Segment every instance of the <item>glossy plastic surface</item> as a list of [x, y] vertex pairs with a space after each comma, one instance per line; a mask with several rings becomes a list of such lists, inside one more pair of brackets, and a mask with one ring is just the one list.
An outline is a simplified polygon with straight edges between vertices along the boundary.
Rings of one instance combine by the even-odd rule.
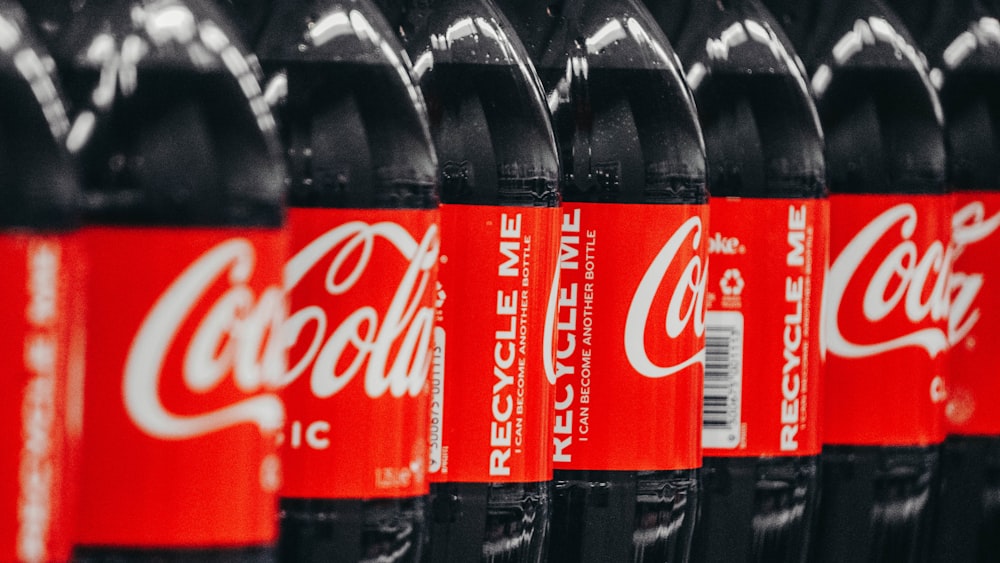
[[[101, 2], [29, 2], [22, 2], [46, 40], [65, 85], [71, 122], [64, 143], [81, 171], [83, 220], [89, 225], [118, 226], [278, 227], [283, 223], [285, 191], [274, 120], [263, 99], [258, 83], [259, 69], [233, 27], [216, 6], [197, 1], [160, 3], [124, 0]], [[204, 549], [137, 549], [119, 546], [78, 546], [73, 557], [83, 561], [273, 561], [273, 545], [211, 547]]]
[[[959, 0], [951, 2], [891, 2], [924, 50], [932, 70], [930, 76], [939, 93], [945, 117], [948, 146], [949, 185], [963, 201], [982, 200], [978, 193], [1000, 191], [1000, 101], [1000, 12], [987, 1]], [[997, 349], [988, 332], [978, 330], [955, 342], [949, 384], [949, 437], [943, 444], [938, 513], [935, 520], [933, 547], [930, 560], [936, 563], [996, 561], [999, 556], [1000, 507], [997, 502], [1000, 479], [1000, 417], [996, 417], [995, 396], [991, 391], [992, 373], [983, 365], [992, 361]], [[987, 304], [997, 289], [995, 276], [987, 275], [992, 265], [970, 262], [958, 256], [954, 269], [982, 280], [981, 292], [972, 306], [989, 318], [996, 314]], [[971, 395], [976, 407], [971, 413], [964, 413], [963, 399]], [[996, 234], [972, 244], [995, 246]], [[986, 221], [995, 210], [986, 208]]]
[[[564, 200], [577, 202], [662, 204], [707, 203], [704, 146], [692, 99], [673, 51], [645, 8], [635, 2], [505, 0], [499, 3], [524, 41], [541, 76], [559, 143], [564, 175]], [[556, 470], [551, 561], [687, 561], [698, 502], [698, 470], [652, 471]]]
[[111, 2], [24, 2], [38, 25], [47, 35], [49, 46], [64, 81], [74, 123], [65, 143], [80, 165], [85, 199], [85, 220], [91, 223], [126, 225], [238, 225], [279, 226], [283, 220], [284, 187], [275, 123], [258, 86], [259, 69], [232, 25], [216, 6], [197, 1], [170, 5], [120, 0]]
[[0, 99], [4, 99], [4, 109], [0, 113], [0, 195], [5, 203], [0, 209], [0, 228], [58, 228], [71, 226], [75, 223], [79, 199], [79, 188], [74, 169], [64, 145], [71, 125], [51, 56], [33, 33], [32, 25], [18, 3], [0, 2], [0, 39], [4, 44], [0, 64]]
[[[694, 94], [706, 143], [709, 184], [713, 197], [770, 198], [818, 198], [826, 195], [822, 131], [803, 68], [783, 32], [766, 9], [754, 0], [731, 0], [722, 2], [646, 0], [647, 5], [668, 34], [684, 66], [688, 83]], [[694, 540], [694, 558], [699, 561], [805, 562], [818, 490], [818, 457], [812, 456], [713, 457], [713, 450], [706, 450], [702, 509]], [[754, 370], [764, 369], [761, 350], [747, 350], [742, 360], [745, 387], [754, 384]], [[713, 220], [712, 231], [728, 233], [727, 225]], [[755, 321], [752, 317], [743, 317], [749, 332]]]
[[[536, 76], [524, 50], [505, 19], [490, 2], [482, 0], [376, 0], [405, 45], [427, 104], [432, 134], [439, 158], [442, 204], [456, 204], [451, 212], [461, 214], [460, 204], [523, 207], [556, 207], [559, 203], [559, 166], [554, 138]], [[547, 541], [552, 485], [549, 481], [516, 483], [432, 483], [430, 513], [431, 539], [424, 561], [541, 561]], [[456, 349], [455, 337], [449, 332], [449, 348]]]
[[[941, 107], [918, 48], [898, 17], [879, 0], [808, 1], [765, 0], [765, 5], [776, 15], [805, 64], [826, 138], [827, 175], [830, 193], [855, 194], [872, 193], [945, 194], [946, 159]], [[939, 447], [935, 445], [888, 447], [840, 445], [824, 445], [820, 512], [811, 561], [920, 561], [925, 556], [933, 501], [929, 488], [937, 475]], [[837, 373], [827, 371], [826, 382], [836, 381]], [[837, 217], [831, 214], [831, 230], [837, 229]]]
[[[437, 163], [430, 137], [424, 103], [411, 78], [406, 54], [375, 6], [365, 0], [329, 1], [303, 1], [275, 3], [256, 48], [266, 74], [268, 102], [274, 104], [288, 164], [289, 205], [293, 207], [360, 209], [428, 209], [437, 207]], [[380, 499], [308, 498], [281, 498], [279, 553], [280, 561], [360, 561], [375, 558], [380, 561], [419, 561], [426, 537], [425, 496]], [[243, 12], [245, 25], [253, 26], [255, 2], [233, 2]], [[311, 470], [324, 471], [318, 463]]]

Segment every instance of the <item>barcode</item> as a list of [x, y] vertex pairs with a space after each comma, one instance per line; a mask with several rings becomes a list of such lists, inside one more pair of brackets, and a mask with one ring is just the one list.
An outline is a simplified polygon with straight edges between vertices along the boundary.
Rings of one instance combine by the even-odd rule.
[[721, 312], [707, 312], [706, 317], [706, 356], [704, 386], [703, 421], [703, 446], [707, 448], [734, 449], [741, 443], [741, 396], [744, 318], [740, 312], [725, 311]]

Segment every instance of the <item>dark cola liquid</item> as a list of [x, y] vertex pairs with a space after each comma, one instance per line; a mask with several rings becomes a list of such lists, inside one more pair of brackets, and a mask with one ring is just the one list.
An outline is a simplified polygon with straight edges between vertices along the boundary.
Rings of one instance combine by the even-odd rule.
[[[761, 72], [751, 74], [714, 71], [694, 90], [706, 142], [710, 185], [714, 196], [817, 198], [824, 194], [822, 142], [804, 91], [796, 83], [792, 75]], [[817, 499], [819, 456], [747, 457], [712, 457], [708, 451], [704, 459], [702, 509], [696, 530], [693, 559], [703, 562], [751, 561], [760, 563], [805, 562]]]
[[557, 539], [550, 548], [549, 562], [656, 561], [687, 561], [693, 527], [698, 507], [699, 469], [671, 471], [604, 471], [556, 470], [552, 534]]
[[292, 207], [357, 208], [432, 208], [437, 206], [434, 159], [426, 134], [426, 128], [413, 104], [411, 94], [400, 84], [399, 69], [389, 65], [318, 62], [300, 62], [282, 63], [264, 60], [264, 68], [273, 83], [276, 74], [287, 81], [288, 98], [274, 110], [279, 121], [290, 174], [289, 203]]
[[[114, 111], [99, 116], [90, 137], [78, 154], [85, 195], [85, 221], [95, 224], [134, 225], [204, 225], [279, 226], [283, 219], [281, 203], [281, 169], [274, 164], [272, 146], [265, 144], [260, 125], [246, 103], [233, 103], [243, 95], [233, 75], [162, 69], [139, 69], [133, 92], [114, 101]], [[89, 110], [89, 101], [100, 80], [98, 71], [73, 69], [60, 64], [69, 99], [77, 104], [76, 113]]]
[[425, 535], [425, 497], [407, 498], [378, 500], [345, 499], [339, 500], [283, 498], [280, 503], [280, 535], [278, 547], [278, 560], [288, 562], [327, 562], [334, 561], [367, 562], [418, 562]]
[[563, 79], [567, 73], [566, 68], [539, 68], [547, 92], [568, 87], [569, 97], [553, 111], [553, 125], [559, 140], [564, 173], [567, 178], [564, 194], [565, 201], [656, 204], [697, 204], [707, 202], [704, 162], [697, 120], [676, 79], [666, 70], [635, 68], [591, 68], [585, 76], [575, 76], [567, 86]]
[[886, 563], [906, 563], [926, 561], [932, 509], [934, 484], [939, 468], [939, 447], [824, 446], [821, 472], [821, 496], [822, 508], [817, 519], [816, 534], [811, 561], [827, 563], [854, 561], [876, 561]]
[[[436, 204], [434, 165], [424, 126], [408, 93], [401, 85], [396, 68], [388, 65], [317, 62], [279, 63], [265, 60], [264, 67], [273, 82], [275, 75], [288, 82], [288, 98], [277, 108], [290, 174], [289, 205], [295, 207], [348, 208], [433, 208]], [[280, 498], [278, 558], [286, 562], [369, 561], [386, 563], [419, 561], [426, 534], [426, 496], [398, 498], [368, 499]], [[311, 470], [325, 471], [320, 465]]]
[[430, 525], [431, 539], [424, 561], [439, 562], [481, 561], [491, 563], [507, 563], [541, 561], [548, 529], [551, 509], [551, 483], [547, 481], [520, 483], [435, 483], [431, 485]]
[[[0, 97], [10, 109], [0, 112], [0, 177], [4, 180], [0, 191], [5, 203], [0, 208], [0, 228], [15, 227], [54, 228], [69, 227], [76, 223], [75, 212], [78, 197], [74, 171], [65, 153], [53, 136], [52, 126], [66, 128], [68, 124], [60, 99], [54, 91], [51, 98], [37, 97], [30, 84], [5, 61], [0, 61]], [[65, 135], [65, 128], [57, 134]]]
[[938, 508], [935, 520], [935, 531], [934, 544], [930, 560], [936, 563], [983, 563], [1000, 561], [1000, 470], [1000, 438], [993, 436], [968, 436], [952, 435], [947, 438], [942, 448], [940, 488], [937, 492]]
[[[564, 196], [565, 201], [624, 203], [705, 203], [704, 163], [695, 120], [678, 84], [667, 71], [635, 68], [590, 68], [586, 76], [576, 76], [569, 84], [569, 98], [554, 110], [553, 122], [560, 145], [565, 177]], [[555, 470], [550, 562], [603, 562], [608, 561], [687, 562], [699, 503], [699, 469], [641, 471]], [[567, 70], [556, 68], [540, 68], [548, 92], [558, 88]]]
[[[961, 69], [947, 73], [940, 95], [946, 119], [949, 148], [949, 166], [951, 187], [956, 191], [1000, 191], [1000, 160], [995, 157], [1000, 151], [1000, 83], [998, 79], [1000, 68], [986, 67], [978, 69]], [[1000, 65], [1000, 61], [989, 60], [992, 65]]]
[[144, 549], [79, 547], [74, 549], [73, 561], [80, 563], [185, 563], [189, 562], [210, 563], [270, 563], [275, 561], [274, 550], [271, 546], [255, 546], [253, 547], [231, 547], [212, 549]]
[[800, 457], [738, 458], [704, 457], [702, 509], [697, 527], [693, 555], [695, 561], [711, 561], [798, 562], [807, 561], [807, 548], [816, 505], [818, 487], [818, 456]]
[[934, 106], [915, 70], [875, 69], [837, 69], [828, 88], [817, 103], [825, 134], [829, 192], [854, 194], [873, 193], [945, 194], [945, 162], [942, 128], [935, 116]]
[[790, 198], [816, 198], [825, 194], [825, 180], [823, 176], [823, 145], [805, 94], [791, 75], [761, 72], [750, 75], [714, 70], [694, 91], [706, 144], [708, 159], [709, 185], [713, 196], [719, 197]]
[[557, 207], [559, 203], [557, 187], [557, 166], [544, 111], [528, 93], [533, 86], [519, 68], [503, 64], [436, 63], [421, 79], [442, 173], [442, 202], [456, 204], [537, 207]]
[[[528, 94], [531, 86], [516, 67], [502, 64], [447, 64], [437, 64], [421, 79], [442, 173], [442, 202], [449, 203], [527, 207], [554, 207], [558, 205], [557, 168], [544, 116]], [[547, 540], [551, 510], [551, 482], [533, 482], [431, 483], [430, 522], [430, 541], [424, 562], [466, 562], [481, 561], [491, 563], [536, 562], [542, 560]], [[547, 295], [539, 294], [537, 300], [547, 299]], [[548, 434], [536, 438], [550, 440]]]

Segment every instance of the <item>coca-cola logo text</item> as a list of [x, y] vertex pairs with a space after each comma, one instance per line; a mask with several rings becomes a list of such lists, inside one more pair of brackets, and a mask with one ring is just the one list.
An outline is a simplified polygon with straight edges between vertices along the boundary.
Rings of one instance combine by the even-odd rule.
[[738, 237], [724, 237], [721, 232], [716, 232], [713, 237], [708, 240], [709, 246], [709, 254], [735, 255], [745, 250], [742, 246]]
[[[962, 341], [971, 331], [981, 317], [981, 309], [975, 306], [985, 281], [983, 272], [965, 272], [953, 271], [949, 280], [949, 291], [950, 305], [948, 329], [949, 343], [954, 345]], [[1000, 212], [987, 219], [985, 205], [980, 200], [969, 203], [954, 213], [952, 220], [952, 239], [955, 261], [968, 246], [982, 241], [994, 233], [1000, 226]]]
[[416, 396], [422, 392], [429, 372], [432, 333], [434, 325], [434, 308], [426, 298], [433, 282], [439, 253], [438, 227], [432, 224], [418, 242], [404, 227], [392, 222], [367, 223], [355, 220], [324, 233], [297, 253], [288, 263], [285, 270], [285, 281], [288, 291], [294, 291], [305, 275], [327, 258], [329, 264], [325, 278], [325, 291], [332, 297], [348, 294], [372, 265], [377, 240], [382, 239], [390, 243], [408, 263], [386, 311], [381, 312], [370, 306], [362, 306], [346, 315], [337, 326], [332, 326], [325, 309], [317, 305], [308, 305], [292, 313], [285, 326], [285, 340], [291, 345], [298, 343], [307, 325], [314, 324], [313, 336], [306, 351], [294, 362], [281, 382], [282, 386], [291, 384], [310, 368], [310, 387], [316, 398], [328, 398], [343, 390], [364, 367], [364, 389], [369, 398], [376, 399], [388, 393], [393, 397]]
[[[146, 316], [134, 339], [126, 360], [123, 390], [126, 412], [136, 426], [152, 437], [173, 440], [190, 439], [246, 423], [256, 424], [262, 432], [276, 432], [283, 424], [284, 410], [281, 400], [274, 393], [261, 393], [215, 410], [194, 415], [172, 413], [161, 400], [160, 387], [164, 364], [174, 350], [183, 350], [182, 382], [194, 394], [205, 394], [218, 387], [227, 375], [232, 374], [236, 388], [249, 395], [274, 386], [284, 367], [284, 353], [279, 335], [284, 312], [284, 294], [279, 287], [269, 287], [258, 298], [247, 284], [254, 272], [256, 256], [253, 245], [247, 239], [231, 239], [214, 247], [195, 261], [171, 284]], [[211, 307], [207, 315], [199, 321], [190, 342], [176, 342], [179, 333], [207, 292], [220, 281], [230, 286]]]
[[691, 248], [696, 251], [683, 269], [672, 292], [665, 318], [667, 335], [672, 339], [679, 338], [693, 322], [694, 334], [699, 337], [705, 333], [704, 300], [707, 280], [706, 267], [697, 251], [701, 241], [703, 227], [700, 217], [691, 217], [669, 239], [648, 268], [636, 290], [629, 307], [624, 335], [626, 356], [634, 369], [644, 376], [654, 378], [664, 377], [677, 373], [690, 366], [704, 361], [704, 347], [688, 358], [673, 365], [657, 365], [649, 356], [645, 341], [647, 321], [652, 309], [654, 299], [667, 278], [667, 273], [681, 252], [682, 245], [690, 239]]
[[[860, 305], [863, 317], [869, 324], [887, 320], [894, 311], [901, 321], [893, 326], [902, 327], [919, 325], [928, 318], [937, 321], [946, 318], [948, 305], [945, 293], [947, 283], [950, 254], [941, 240], [934, 240], [924, 249], [919, 248], [913, 238], [919, 223], [917, 210], [910, 204], [901, 204], [888, 209], [870, 222], [848, 243], [831, 267], [828, 283], [829, 314], [826, 318], [829, 351], [842, 357], [855, 358], [871, 356], [910, 346], [923, 348], [932, 357], [947, 349], [948, 340], [944, 330], [932, 327], [918, 328], [899, 328], [897, 334], [881, 334], [867, 328], [841, 326], [840, 319], [843, 307], [853, 305], [844, 300], [845, 293], [853, 283], [867, 283]], [[873, 249], [888, 237], [898, 237], [898, 243], [883, 256], [872, 256]], [[859, 344], [861, 334], [880, 334], [877, 342]], [[850, 328], [859, 332], [852, 335]]]

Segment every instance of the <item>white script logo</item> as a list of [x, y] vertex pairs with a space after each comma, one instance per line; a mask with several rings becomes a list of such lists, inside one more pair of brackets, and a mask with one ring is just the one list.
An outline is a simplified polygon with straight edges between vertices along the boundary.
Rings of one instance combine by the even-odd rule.
[[[981, 309], [974, 306], [984, 283], [984, 273], [969, 273], [956, 271], [951, 274], [949, 285], [950, 306], [949, 317], [949, 344], [955, 345], [966, 337], [981, 317]], [[983, 202], [977, 201], [968, 204], [954, 214], [952, 221], [952, 236], [956, 261], [963, 250], [970, 245], [980, 242], [994, 233], [1000, 226], [1000, 212], [987, 219]]]
[[[937, 328], [924, 328], [886, 338], [879, 342], [859, 345], [850, 335], [845, 335], [839, 322], [839, 314], [844, 303], [844, 293], [859, 274], [859, 269], [878, 242], [892, 235], [893, 228], [898, 225], [899, 242], [882, 260], [868, 281], [861, 306], [864, 318], [871, 323], [882, 321], [901, 305], [907, 321], [915, 325], [929, 318], [936, 321], [946, 318], [948, 305], [945, 293], [947, 284], [950, 255], [943, 242], [935, 240], [921, 254], [912, 238], [918, 223], [917, 211], [912, 204], [900, 204], [884, 212], [864, 227], [844, 249], [831, 267], [828, 283], [829, 315], [825, 318], [830, 351], [843, 357], [860, 358], [910, 346], [922, 347], [932, 358], [947, 348], [948, 340], [944, 330]], [[928, 297], [924, 297], [926, 287], [931, 287]], [[890, 296], [889, 287], [894, 287]]]
[[[666, 243], [645, 273], [632, 299], [628, 312], [624, 336], [626, 355], [630, 363], [641, 375], [651, 378], [657, 378], [672, 375], [690, 366], [704, 361], [704, 348], [677, 364], [666, 366], [657, 365], [651, 360], [645, 346], [645, 333], [654, 298], [667, 277], [667, 273], [677, 258], [685, 241], [691, 238], [691, 248], [697, 252], [702, 236], [702, 223], [700, 217], [692, 217], [685, 222]], [[694, 334], [699, 337], [704, 334], [705, 324], [704, 298], [707, 280], [707, 264], [702, 264], [702, 258], [696, 253], [689, 260], [673, 289], [665, 318], [667, 335], [672, 339], [678, 338], [693, 321]]]
[[[395, 398], [420, 395], [427, 379], [431, 358], [431, 341], [434, 324], [434, 307], [422, 305], [434, 279], [439, 252], [438, 225], [431, 225], [418, 243], [404, 227], [392, 222], [366, 223], [355, 220], [330, 230], [310, 243], [288, 262], [285, 271], [286, 288], [290, 291], [336, 247], [340, 250], [330, 258], [325, 280], [325, 290], [332, 297], [344, 295], [354, 287], [370, 265], [376, 240], [382, 238], [398, 250], [408, 264], [387, 309], [382, 315], [372, 306], [362, 306], [346, 316], [338, 327], [330, 327], [324, 308], [316, 305], [307, 306], [289, 316], [285, 329], [286, 343], [293, 344], [299, 339], [304, 327], [311, 323], [315, 323], [315, 332], [307, 350], [291, 367], [282, 382], [282, 386], [290, 384], [312, 365], [310, 380], [311, 390], [317, 398], [329, 398], [341, 390], [365, 367], [364, 388], [369, 398], [376, 399], [388, 392]], [[346, 353], [353, 358], [340, 374], [336, 368]], [[401, 338], [395, 357], [390, 357]]]
[[179, 332], [207, 291], [219, 281], [226, 280], [230, 287], [211, 307], [208, 313], [198, 324], [184, 354], [182, 375], [185, 386], [194, 394], [204, 394], [218, 387], [228, 373], [232, 373], [236, 387], [248, 395], [276, 384], [284, 368], [284, 352], [279, 334], [284, 314], [284, 295], [279, 287], [269, 287], [258, 298], [247, 284], [254, 271], [256, 256], [252, 244], [244, 239], [231, 239], [214, 247], [191, 264], [167, 289], [147, 315], [137, 333], [126, 360], [123, 390], [126, 411], [135, 424], [148, 435], [162, 439], [178, 440], [198, 437], [244, 423], [256, 424], [263, 433], [277, 431], [283, 423], [284, 409], [281, 400], [273, 393], [259, 394], [210, 412], [193, 415], [186, 415], [170, 412], [160, 399], [160, 385], [164, 363], [171, 351], [186, 344], [174, 342]]

